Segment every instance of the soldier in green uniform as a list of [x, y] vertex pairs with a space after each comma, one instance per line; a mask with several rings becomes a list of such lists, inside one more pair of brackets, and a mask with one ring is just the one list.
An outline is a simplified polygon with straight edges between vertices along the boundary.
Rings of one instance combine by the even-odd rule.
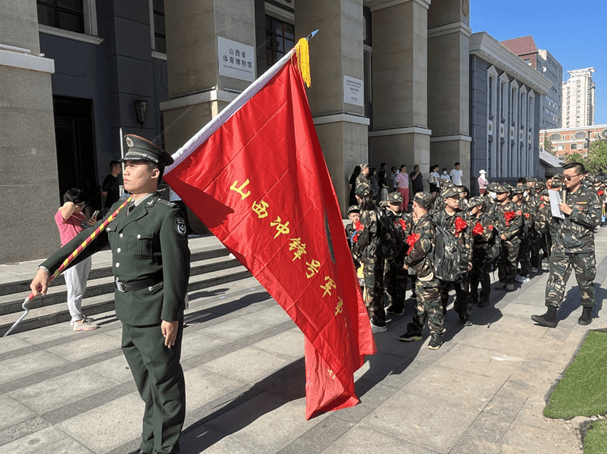
[[525, 185], [518, 185], [512, 188], [511, 195], [512, 202], [516, 205], [516, 214], [521, 217], [522, 223], [522, 227], [519, 233], [520, 245], [518, 255], [518, 263], [520, 266], [520, 271], [516, 274], [515, 281], [523, 283], [530, 281], [529, 275], [531, 264], [531, 230], [533, 226], [533, 217], [529, 205], [524, 202]]
[[596, 264], [594, 248], [594, 232], [600, 223], [601, 209], [600, 201], [595, 191], [586, 188], [581, 184], [585, 171], [583, 164], [575, 162], [564, 166], [563, 178], [567, 191], [566, 200], [559, 205], [559, 209], [564, 214], [564, 219], [554, 218], [557, 233], [553, 237], [553, 244], [550, 260], [550, 274], [546, 287], [546, 300], [547, 312], [542, 315], [533, 315], [531, 319], [540, 325], [553, 328], [557, 326], [557, 311], [562, 301], [567, 281], [573, 267], [580, 290], [583, 310], [578, 322], [581, 325], [589, 325], [592, 320], [592, 309], [596, 303], [594, 281], [596, 273]]
[[502, 249], [498, 269], [498, 274], [500, 283], [497, 288], [509, 291], [514, 291], [514, 280], [515, 280], [520, 242], [519, 234], [522, 227], [522, 216], [516, 213], [518, 210], [516, 206], [510, 199], [510, 193], [512, 189], [510, 185], [503, 183], [496, 188], [497, 200], [495, 212], [494, 222], [502, 241]]
[[540, 194], [538, 209], [535, 221], [535, 228], [539, 235], [539, 247], [542, 252], [542, 261], [541, 266], [543, 270], [547, 271], [549, 270], [548, 263], [548, 258], [550, 254], [551, 242], [550, 229], [550, 225], [552, 221], [552, 216], [548, 190], [544, 189]]
[[[468, 269], [464, 271], [470, 271], [472, 265], [471, 261], [472, 253], [472, 233], [467, 221], [469, 216], [460, 209], [461, 203], [461, 199], [459, 190], [457, 186], [453, 185], [441, 191], [441, 196], [444, 201], [444, 208], [431, 216], [436, 225], [444, 228], [453, 234], [464, 247], [467, 253], [467, 257]], [[454, 302], [454, 309], [457, 313], [461, 323], [467, 326], [473, 325], [468, 318], [471, 311], [471, 303], [469, 297], [469, 287], [468, 272], [462, 276], [461, 280], [452, 283], [450, 282], [441, 281], [441, 303], [445, 312], [448, 304], [449, 294], [449, 289], [453, 286], [455, 287], [456, 295]]]
[[422, 330], [427, 319], [431, 335], [428, 349], [439, 349], [443, 342], [444, 328], [444, 315], [441, 304], [440, 291], [440, 282], [434, 275], [434, 268], [430, 258], [435, 242], [435, 227], [428, 214], [432, 204], [433, 197], [429, 193], [420, 192], [415, 194], [413, 204], [413, 215], [414, 223], [411, 235], [407, 241], [411, 246], [404, 261], [404, 269], [413, 269], [417, 277], [416, 285], [417, 303], [412, 322], [407, 325], [407, 331], [398, 339], [405, 342], [418, 341], [422, 339]]
[[[472, 304], [478, 304], [479, 307], [485, 307], [489, 305], [489, 301], [491, 286], [489, 271], [491, 262], [490, 252], [494, 234], [493, 220], [485, 213], [485, 209], [487, 202], [485, 196], [471, 198], [468, 202], [470, 209], [473, 240], [472, 263], [472, 268], [470, 272], [470, 296]], [[479, 283], [481, 286], [480, 301], [478, 291]]]
[[538, 181], [534, 183], [532, 188], [530, 191], [529, 200], [532, 200], [534, 212], [534, 225], [531, 234], [531, 264], [530, 273], [538, 273], [540, 266], [540, 252], [542, 249], [542, 234], [540, 226], [538, 226], [538, 218], [540, 214], [541, 197], [541, 193], [544, 188], [544, 184]]
[[[185, 382], [180, 360], [183, 325], [183, 316], [190, 270], [190, 255], [184, 218], [178, 207], [161, 199], [157, 189], [165, 167], [173, 162], [170, 155], [146, 139], [133, 135], [126, 135], [125, 140], [128, 150], [123, 160], [125, 164], [124, 179], [125, 190], [132, 194], [134, 202], [120, 211], [116, 218], [72, 264], [91, 255], [108, 244], [111, 249], [116, 290], [115, 295], [116, 316], [123, 323], [122, 348], [145, 406], [143, 421], [142, 441], [138, 453], [178, 453], [180, 432], [185, 418]], [[46, 294], [49, 277], [61, 264], [103, 221], [99, 221], [94, 227], [85, 230], [43, 263], [31, 284], [33, 295]], [[114, 212], [122, 202], [118, 201], [112, 206], [110, 213]]]

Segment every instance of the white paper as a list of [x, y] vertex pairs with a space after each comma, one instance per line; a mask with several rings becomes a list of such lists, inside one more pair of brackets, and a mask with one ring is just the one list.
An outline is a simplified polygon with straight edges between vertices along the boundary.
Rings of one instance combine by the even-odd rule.
[[559, 206], [560, 202], [561, 204], [561, 199], [560, 194], [558, 191], [550, 190], [547, 192], [549, 193], [550, 201], [552, 216], [564, 219], [564, 214], [560, 211]]

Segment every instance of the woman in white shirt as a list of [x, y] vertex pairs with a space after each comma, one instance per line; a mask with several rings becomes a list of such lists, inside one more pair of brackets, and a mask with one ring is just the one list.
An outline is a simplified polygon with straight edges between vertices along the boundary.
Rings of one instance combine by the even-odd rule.
[[438, 173], [439, 165], [435, 165], [430, 168], [430, 173], [428, 181], [430, 186], [430, 191], [435, 198], [437, 196], [440, 186], [440, 176]]

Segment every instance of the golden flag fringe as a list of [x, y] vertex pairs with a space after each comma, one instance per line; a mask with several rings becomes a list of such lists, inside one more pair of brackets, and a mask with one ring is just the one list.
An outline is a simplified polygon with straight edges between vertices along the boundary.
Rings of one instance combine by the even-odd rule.
[[297, 57], [298, 68], [302, 76], [303, 80], [308, 88], [311, 86], [310, 64], [309, 57], [309, 49], [308, 40], [305, 38], [301, 38], [296, 45], [296, 49]]

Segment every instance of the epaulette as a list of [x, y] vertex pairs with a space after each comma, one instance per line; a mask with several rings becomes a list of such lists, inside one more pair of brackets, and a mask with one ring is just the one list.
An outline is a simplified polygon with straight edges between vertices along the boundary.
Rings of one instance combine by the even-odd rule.
[[176, 207], [178, 206], [174, 203], [161, 198], [160, 198], [156, 200], [159, 202], [170, 207]]

